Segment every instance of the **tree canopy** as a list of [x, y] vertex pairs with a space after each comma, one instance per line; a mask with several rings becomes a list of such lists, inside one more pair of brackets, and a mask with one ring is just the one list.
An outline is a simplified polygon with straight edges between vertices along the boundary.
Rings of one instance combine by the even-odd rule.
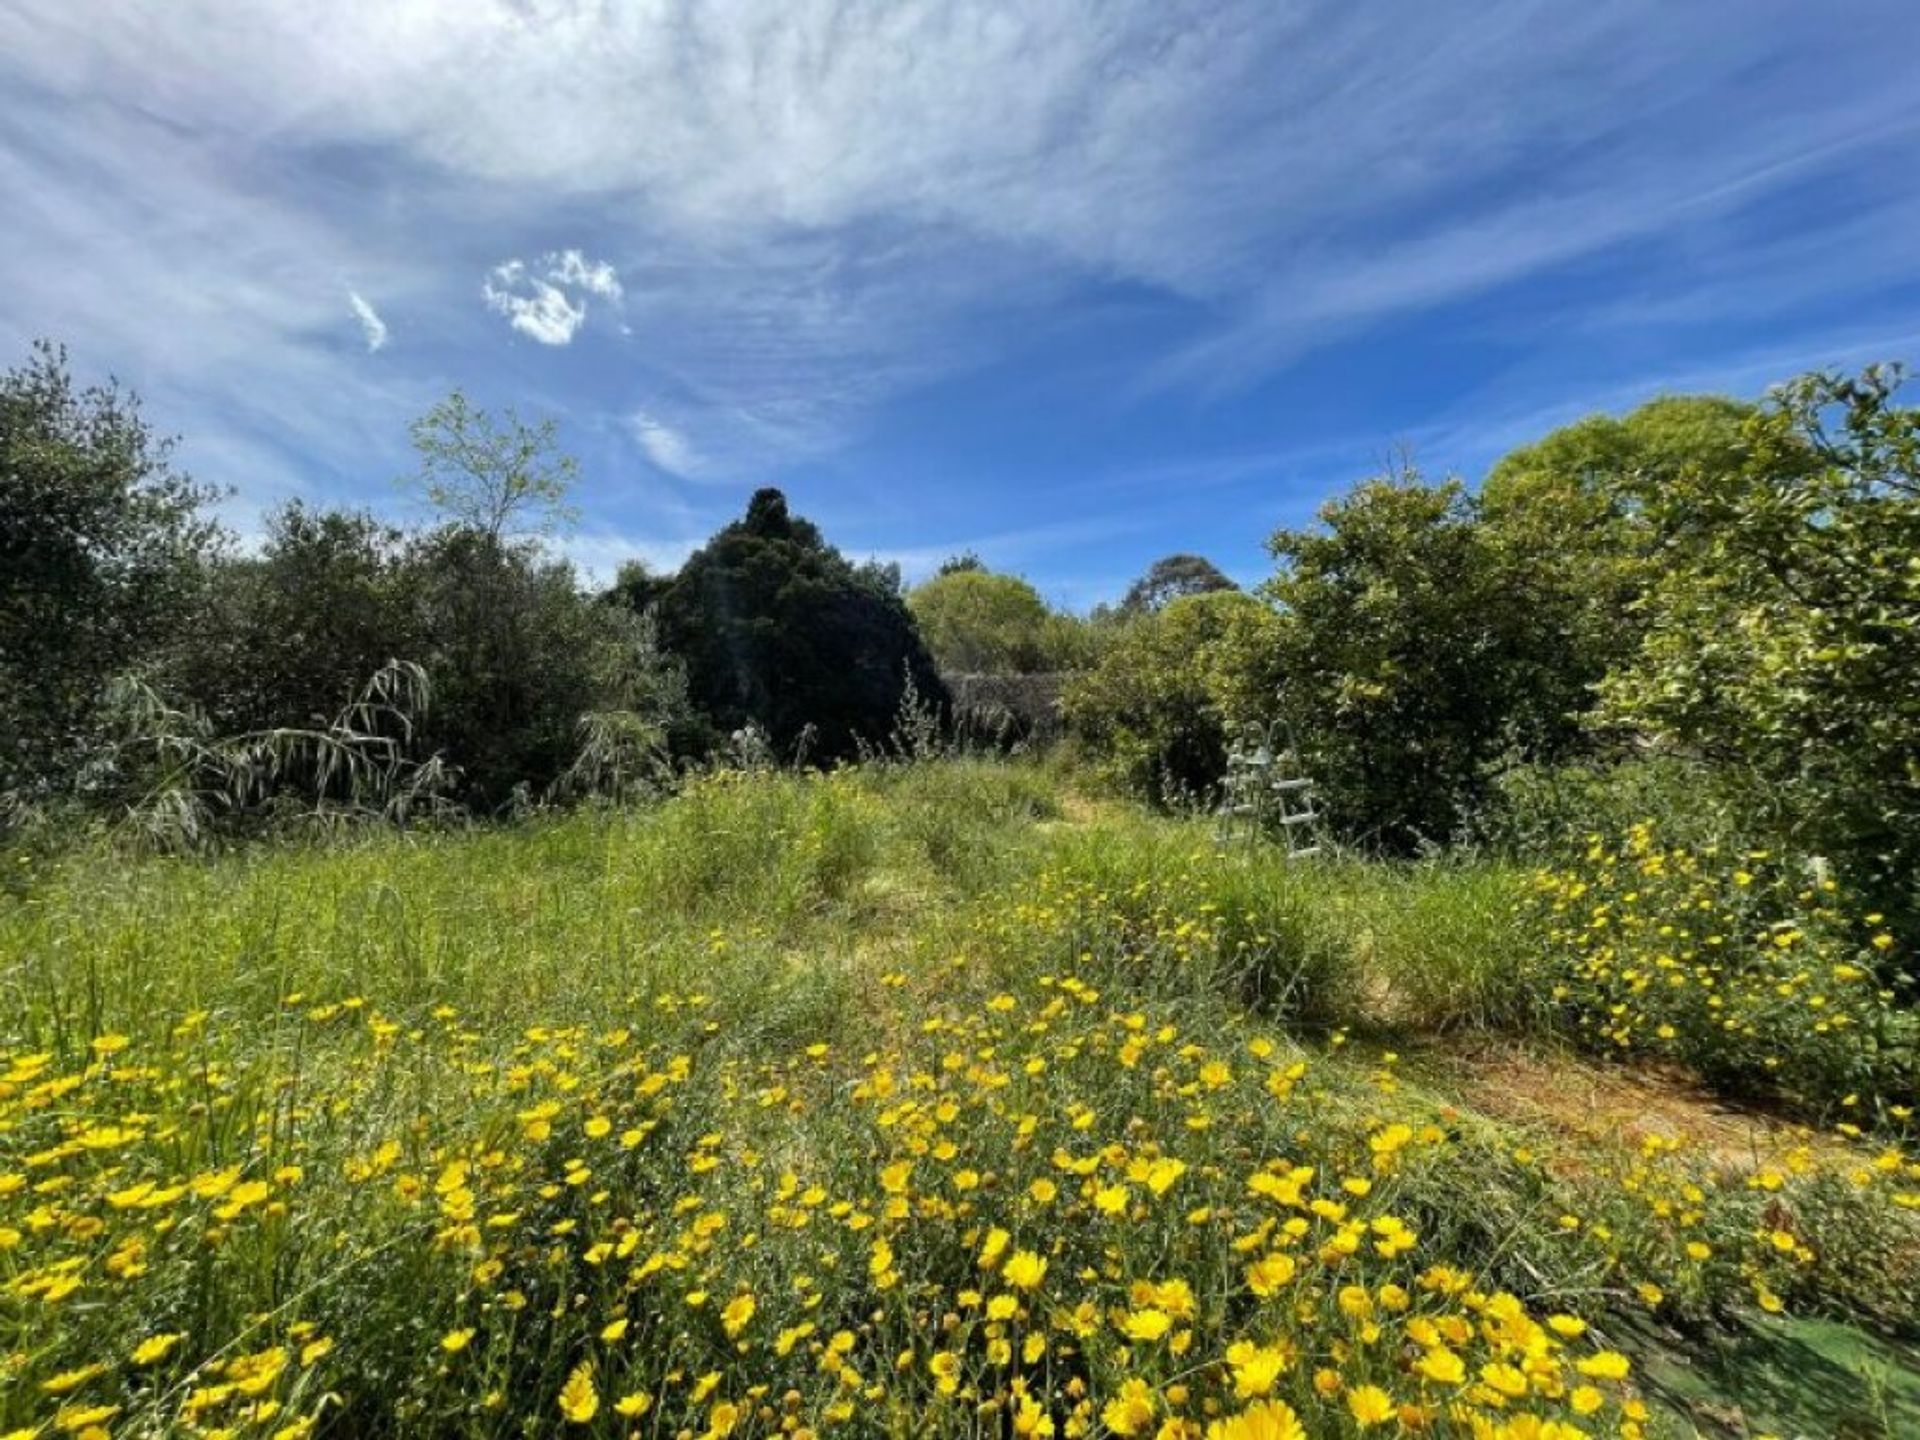
[[0, 376], [0, 791], [57, 768], [80, 744], [108, 678], [149, 659], [183, 622], [220, 532], [204, 509], [214, 493], [170, 467], [170, 442], [156, 435], [142, 416], [137, 398], [113, 383], [82, 389], [71, 378], [65, 351], [44, 342], [35, 346], [25, 364]]
[[857, 567], [827, 543], [813, 523], [792, 515], [780, 490], [756, 491], [743, 518], [728, 525], [689, 558], [658, 603], [664, 645], [686, 661], [690, 694], [715, 725], [726, 731], [751, 722], [761, 727], [782, 753], [793, 754], [809, 731], [808, 756], [822, 760], [850, 757], [863, 742], [877, 746], [888, 737], [909, 683], [928, 704], [945, 704], [946, 692], [894, 578], [875, 567]]
[[1048, 607], [1039, 594], [1026, 580], [977, 568], [946, 570], [910, 591], [907, 602], [931, 652], [942, 670], [948, 674], [1031, 673], [1048, 668], [1046, 650]]
[[1159, 610], [1175, 598], [1239, 588], [1236, 584], [1205, 557], [1185, 552], [1166, 556], [1154, 562], [1147, 572], [1132, 584], [1121, 601], [1121, 611], [1130, 614], [1147, 613]]

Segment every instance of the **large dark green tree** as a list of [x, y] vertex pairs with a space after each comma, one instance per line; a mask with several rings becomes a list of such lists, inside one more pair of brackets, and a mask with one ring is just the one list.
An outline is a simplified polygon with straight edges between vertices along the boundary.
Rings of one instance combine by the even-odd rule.
[[1174, 599], [1186, 596], [1238, 589], [1236, 583], [1209, 560], [1200, 555], [1182, 552], [1165, 556], [1154, 562], [1144, 574], [1130, 586], [1121, 602], [1120, 609], [1127, 614], [1151, 613], [1160, 610]]
[[723, 731], [757, 723], [782, 753], [793, 754], [808, 732], [807, 757], [829, 760], [851, 757], [864, 743], [883, 744], [896, 720], [909, 679], [924, 703], [945, 704], [946, 693], [893, 574], [878, 566], [855, 566], [825, 541], [815, 525], [791, 514], [781, 491], [763, 488], [753, 496], [744, 518], [727, 526], [690, 557], [657, 604], [662, 640], [686, 663], [692, 700]]
[[82, 749], [107, 679], [148, 659], [173, 635], [189, 612], [204, 562], [215, 547], [219, 532], [204, 510], [212, 494], [169, 466], [170, 443], [153, 433], [133, 396], [113, 384], [83, 389], [72, 381], [64, 351], [44, 342], [36, 345], [25, 364], [0, 376], [0, 791], [44, 783]]

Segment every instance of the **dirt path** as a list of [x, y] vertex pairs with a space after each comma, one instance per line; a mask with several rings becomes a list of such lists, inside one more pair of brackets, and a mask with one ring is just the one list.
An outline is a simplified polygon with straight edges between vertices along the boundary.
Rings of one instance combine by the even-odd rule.
[[1636, 1149], [1649, 1137], [1678, 1141], [1729, 1171], [1754, 1171], [1798, 1147], [1848, 1154], [1842, 1139], [1714, 1096], [1689, 1075], [1677, 1069], [1640, 1064], [1630, 1069], [1567, 1053], [1552, 1053], [1497, 1039], [1464, 1041], [1425, 1052], [1421, 1058], [1435, 1085], [1491, 1118], [1552, 1130], [1589, 1144], [1605, 1142]]

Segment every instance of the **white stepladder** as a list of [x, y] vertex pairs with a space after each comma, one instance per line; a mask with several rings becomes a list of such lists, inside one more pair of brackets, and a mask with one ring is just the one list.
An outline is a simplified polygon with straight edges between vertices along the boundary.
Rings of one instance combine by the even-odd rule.
[[1216, 835], [1222, 845], [1270, 837], [1284, 844], [1289, 858], [1303, 858], [1321, 853], [1321, 811], [1317, 803], [1314, 780], [1305, 774], [1293, 746], [1276, 747], [1271, 734], [1253, 734], [1234, 744], [1229, 751]]

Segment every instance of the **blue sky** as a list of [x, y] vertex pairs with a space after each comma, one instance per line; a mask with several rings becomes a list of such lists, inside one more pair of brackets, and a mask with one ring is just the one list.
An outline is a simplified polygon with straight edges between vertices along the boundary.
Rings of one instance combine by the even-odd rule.
[[582, 465], [580, 526], [562, 545], [593, 574], [632, 554], [671, 566], [763, 484], [778, 484], [848, 552], [900, 560], [910, 576], [967, 547], [1075, 607], [1113, 596], [1157, 554], [1198, 549], [1244, 580], [1266, 573], [1262, 539], [1405, 446], [1425, 471], [1476, 477], [1504, 450], [1567, 420], [1671, 390], [1756, 392], [1803, 368], [1920, 355], [1920, 5], [1911, 0], [1666, 0], [1317, 3], [1151, 0], [643, 3], [8, 0], [0, 25], [0, 364], [42, 334], [67, 342], [82, 374], [114, 373], [139, 389], [195, 474], [235, 490], [225, 513], [244, 536], [290, 495], [405, 515], [406, 422], [449, 388], [556, 418]]

